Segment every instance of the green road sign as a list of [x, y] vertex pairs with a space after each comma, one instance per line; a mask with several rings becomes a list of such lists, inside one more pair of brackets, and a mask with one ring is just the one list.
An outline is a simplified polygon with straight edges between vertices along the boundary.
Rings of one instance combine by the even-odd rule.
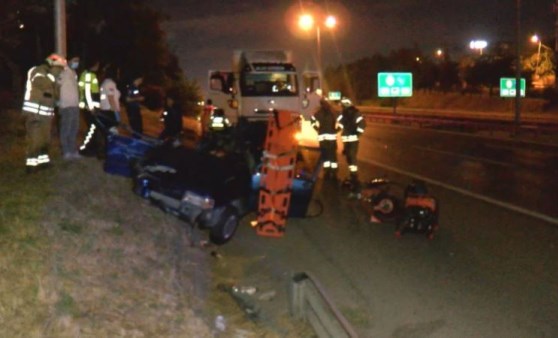
[[[516, 79], [514, 78], [500, 78], [500, 97], [516, 97]], [[521, 97], [525, 97], [526, 85], [526, 80], [523, 78], [521, 78], [520, 85], [520, 93]]]
[[333, 91], [328, 93], [328, 99], [333, 101], [337, 100], [341, 100], [341, 92], [337, 91]]
[[412, 73], [397, 73], [380, 72], [378, 75], [378, 97], [412, 97]]

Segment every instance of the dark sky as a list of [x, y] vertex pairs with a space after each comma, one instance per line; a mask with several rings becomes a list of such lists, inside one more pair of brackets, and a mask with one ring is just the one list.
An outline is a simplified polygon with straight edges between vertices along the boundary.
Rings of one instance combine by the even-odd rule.
[[[515, 41], [516, 0], [359, 0], [329, 1], [323, 0], [317, 2], [339, 15], [339, 25], [333, 35], [329, 32], [322, 31], [322, 53], [324, 66], [350, 62], [375, 53], [385, 53], [397, 48], [418, 45], [425, 54], [443, 45], [450, 47], [456, 54], [459, 49], [466, 53], [470, 39], [484, 39], [489, 42], [498, 40]], [[288, 21], [289, 13], [295, 13], [302, 3], [296, 0], [153, 0], [158, 9], [169, 16], [169, 20], [165, 25], [171, 47], [177, 54], [187, 77], [198, 81], [203, 90], [207, 86], [206, 76], [209, 69], [230, 69], [233, 49], [284, 49], [293, 50], [298, 69], [314, 68], [317, 49], [315, 35], [304, 38], [290, 31]], [[553, 45], [554, 23], [555, 17], [552, 11], [553, 0], [521, 0], [522, 31], [526, 44], [525, 48], [535, 48], [528, 44], [528, 37], [535, 32], [543, 37], [543, 43]]]

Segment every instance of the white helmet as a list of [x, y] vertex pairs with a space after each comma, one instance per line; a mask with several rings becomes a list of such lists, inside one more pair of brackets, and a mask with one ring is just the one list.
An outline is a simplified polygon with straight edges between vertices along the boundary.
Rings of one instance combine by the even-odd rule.
[[341, 100], [341, 102], [342, 106], [347, 107], [353, 106], [352, 105], [352, 103], [350, 99], [346, 97], [343, 97]]
[[47, 63], [51, 66], [59, 66], [63, 67], [67, 65], [66, 59], [63, 57], [55, 53], [53, 53], [46, 58]]

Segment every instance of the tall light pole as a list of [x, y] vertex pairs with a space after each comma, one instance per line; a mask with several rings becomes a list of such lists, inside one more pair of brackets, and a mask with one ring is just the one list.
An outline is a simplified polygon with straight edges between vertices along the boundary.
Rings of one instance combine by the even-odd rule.
[[54, 17], [55, 25], [55, 45], [56, 53], [65, 57], [67, 52], [66, 35], [66, 15], [65, 0], [54, 0], [55, 4], [55, 19]]
[[309, 31], [315, 28], [316, 32], [317, 54], [317, 65], [319, 78], [320, 82], [320, 86], [323, 86], [322, 61], [321, 42], [321, 30], [322, 26], [328, 29], [333, 29], [337, 24], [337, 20], [335, 16], [331, 15], [326, 16], [323, 20], [316, 20], [312, 14], [302, 14], [299, 18], [298, 24], [301, 29], [305, 31]]
[[515, 135], [519, 136], [521, 122], [520, 118], [521, 100], [521, 42], [520, 44], [521, 38], [521, 0], [516, 0], [516, 72], [515, 76], [516, 80], [516, 89], [515, 106], [515, 116], [514, 120], [515, 124]]

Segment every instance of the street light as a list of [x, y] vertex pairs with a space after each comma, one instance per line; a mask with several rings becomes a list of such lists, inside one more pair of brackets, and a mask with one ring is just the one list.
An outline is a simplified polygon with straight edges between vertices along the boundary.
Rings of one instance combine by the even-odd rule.
[[316, 30], [317, 52], [317, 65], [320, 82], [321, 87], [322, 85], [322, 67], [321, 44], [321, 30], [322, 26], [328, 29], [334, 29], [337, 25], [337, 21], [336, 17], [332, 15], [328, 15], [322, 18], [323, 22], [317, 21], [312, 14], [305, 13], [299, 16], [298, 24], [301, 29], [305, 31], [309, 31], [315, 28]]
[[487, 41], [483, 40], [472, 40], [469, 45], [470, 49], [475, 50], [479, 50], [479, 54], [482, 55], [483, 53], [483, 49], [485, 49], [488, 45]]
[[538, 69], [540, 61], [540, 57], [541, 47], [547, 48], [547, 49], [551, 51], [553, 50], [549, 47], [543, 44], [541, 40], [537, 34], [534, 34], [531, 38], [531, 42], [537, 44], [538, 44], [537, 59], [535, 70], [535, 73], [538, 74]]

